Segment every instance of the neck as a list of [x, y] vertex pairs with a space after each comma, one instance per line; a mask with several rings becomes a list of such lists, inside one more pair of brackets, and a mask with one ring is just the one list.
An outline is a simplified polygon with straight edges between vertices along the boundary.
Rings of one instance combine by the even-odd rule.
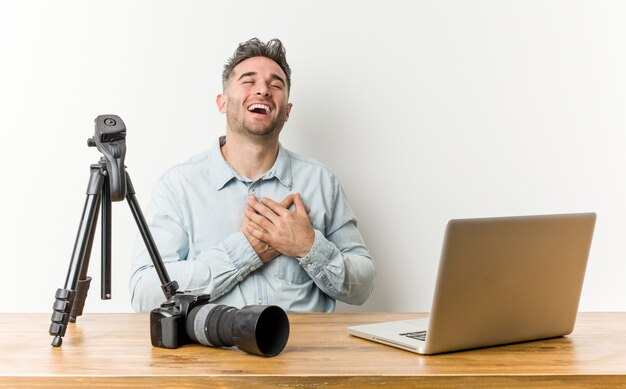
[[267, 141], [256, 141], [231, 131], [227, 131], [226, 138], [226, 142], [221, 148], [221, 152], [224, 158], [232, 167], [237, 173], [254, 181], [258, 179], [272, 167], [276, 160], [279, 146], [277, 137]]

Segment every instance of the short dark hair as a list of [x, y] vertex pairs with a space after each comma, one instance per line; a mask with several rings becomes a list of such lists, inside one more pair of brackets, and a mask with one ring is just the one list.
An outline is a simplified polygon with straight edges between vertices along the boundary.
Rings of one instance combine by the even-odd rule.
[[233, 69], [240, 63], [250, 58], [262, 56], [268, 58], [276, 62], [286, 75], [287, 91], [289, 92], [291, 84], [291, 70], [286, 59], [286, 51], [282, 43], [279, 39], [271, 39], [265, 44], [257, 38], [253, 38], [245, 42], [240, 43], [233, 55], [224, 66], [222, 77], [223, 87], [225, 87], [229, 79], [232, 75]]

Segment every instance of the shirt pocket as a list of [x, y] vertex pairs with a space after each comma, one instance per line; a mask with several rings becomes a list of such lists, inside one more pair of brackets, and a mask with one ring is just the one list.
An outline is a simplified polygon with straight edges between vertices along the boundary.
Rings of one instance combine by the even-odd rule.
[[287, 282], [295, 284], [303, 284], [311, 280], [311, 279], [307, 272], [303, 269], [298, 260], [292, 257], [282, 256], [277, 257], [273, 260], [278, 262], [278, 271], [276, 277]]

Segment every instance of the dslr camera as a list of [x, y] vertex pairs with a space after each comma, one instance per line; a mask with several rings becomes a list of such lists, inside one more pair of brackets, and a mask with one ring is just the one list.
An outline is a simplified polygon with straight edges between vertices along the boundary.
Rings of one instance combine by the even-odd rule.
[[214, 347], [227, 347], [236, 346], [240, 349], [249, 353], [269, 357], [276, 356], [285, 348], [289, 335], [289, 323], [286, 313], [278, 306], [249, 305], [240, 309], [229, 306], [209, 303], [210, 295], [178, 291], [158, 308], [152, 310], [150, 314], [151, 340], [153, 346], [165, 348], [177, 348], [182, 345], [196, 343]]

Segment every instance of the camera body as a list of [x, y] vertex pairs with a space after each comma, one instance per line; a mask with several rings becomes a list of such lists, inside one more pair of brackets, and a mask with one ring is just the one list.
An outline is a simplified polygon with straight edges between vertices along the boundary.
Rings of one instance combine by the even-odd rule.
[[165, 348], [177, 348], [182, 345], [193, 343], [187, 334], [186, 325], [188, 315], [194, 308], [209, 304], [210, 295], [204, 294], [199, 295], [188, 292], [182, 292], [178, 291], [158, 308], [153, 309], [150, 314], [151, 340], [153, 346]]

